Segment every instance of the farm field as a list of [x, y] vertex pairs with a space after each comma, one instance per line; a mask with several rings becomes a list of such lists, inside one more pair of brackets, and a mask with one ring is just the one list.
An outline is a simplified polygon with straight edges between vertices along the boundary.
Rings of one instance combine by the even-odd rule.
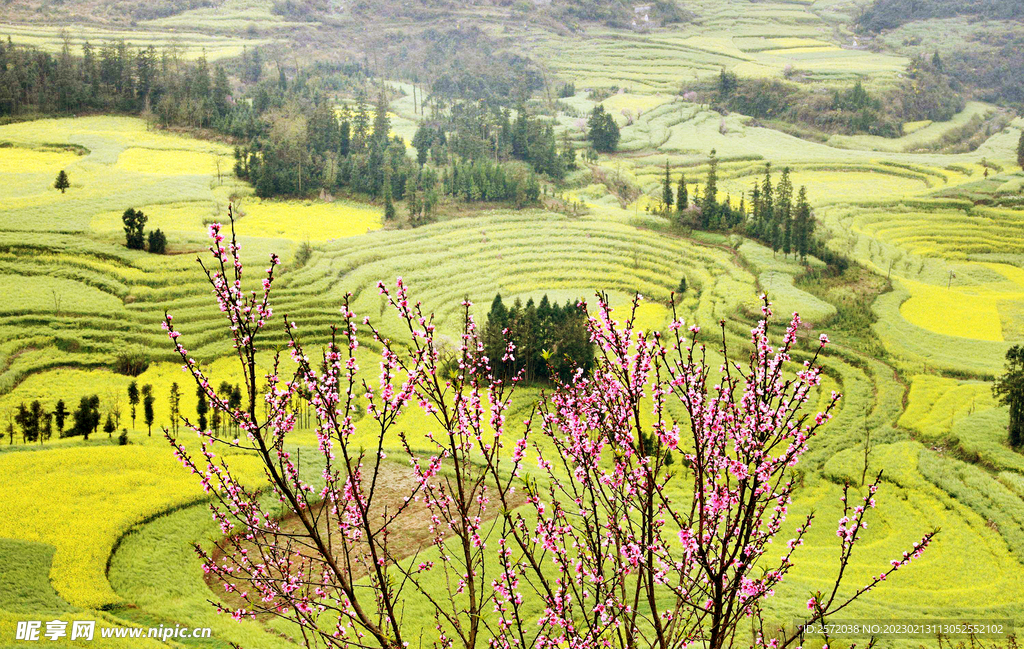
[[[286, 349], [285, 315], [311, 347], [325, 343], [347, 295], [359, 321], [367, 315], [385, 338], [407, 334], [376, 288], [399, 277], [430, 312], [445, 343], [458, 340], [465, 299], [481, 324], [496, 293], [506, 303], [588, 301], [603, 291], [620, 315], [640, 292], [639, 329], [666, 332], [674, 306], [686, 322], [713, 332], [724, 319], [730, 347], [743, 348], [765, 291], [779, 314], [801, 313], [801, 349], [811, 349], [821, 332], [832, 338], [814, 403], [823, 405], [832, 389], [845, 395], [834, 419], [813, 439], [797, 470], [799, 484], [784, 535], [812, 510], [820, 519], [768, 607], [771, 619], [787, 623], [805, 610], [809, 592], [832, 585], [841, 486], [882, 470], [879, 509], [848, 569], [850, 587], [867, 582], [926, 531], [942, 530], [924, 556], [851, 607], [844, 616], [880, 619], [1005, 619], [1024, 626], [1024, 460], [1005, 440], [1009, 413], [991, 392], [1010, 346], [1024, 343], [1024, 220], [1019, 194], [1024, 181], [1016, 153], [1024, 122], [996, 104], [973, 99], [950, 120], [906, 122], [900, 138], [837, 134], [822, 142], [794, 137], [756, 119], [683, 100], [680, 85], [732, 72], [743, 78], [782, 78], [793, 73], [829, 92], [861, 79], [872, 91], [895, 84], [910, 60], [890, 50], [863, 48], [848, 25], [863, 2], [848, 0], [767, 1], [697, 0], [688, 4], [696, 19], [644, 31], [589, 24], [577, 31], [508, 25], [497, 10], [475, 10], [485, 32], [512, 35], [561, 82], [574, 82], [553, 121], [557, 141], [587, 147], [583, 121], [601, 103], [622, 130], [617, 152], [603, 153], [556, 185], [545, 181], [543, 200], [528, 208], [442, 206], [442, 216], [415, 225], [386, 220], [384, 204], [359, 195], [261, 199], [234, 171], [234, 145], [163, 129], [137, 117], [106, 114], [0, 123], [0, 434], [14, 424], [19, 405], [39, 401], [48, 412], [62, 399], [70, 410], [93, 394], [120, 411], [115, 432], [26, 444], [0, 435], [0, 580], [0, 648], [25, 619], [94, 619], [125, 627], [183, 624], [213, 628], [214, 640], [167, 643], [106, 639], [57, 647], [294, 647], [297, 631], [280, 620], [234, 621], [208, 605], [223, 594], [210, 589], [191, 543], [210, 548], [221, 536], [198, 481], [176, 462], [161, 431], [172, 424], [171, 385], [181, 387], [180, 412], [194, 419], [198, 397], [159, 325], [166, 311], [214, 383], [243, 381], [225, 327], [196, 258], [206, 252], [209, 225], [226, 222], [231, 204], [250, 290], [271, 252], [282, 257], [267, 344]], [[712, 149], [718, 160], [718, 200], [737, 206], [770, 169], [774, 180], [787, 168], [795, 187], [804, 186], [829, 249], [852, 260], [861, 275], [830, 277], [822, 260], [787, 255], [735, 233], [699, 232], [658, 213], [666, 164], [674, 183], [684, 173], [691, 197], [703, 191]], [[297, 19], [260, 0], [230, 0], [124, 26], [82, 25], [70, 31], [73, 44], [125, 38], [138, 45], [178, 46], [183, 58], [232, 62], [254, 46], [270, 47], [328, 24]], [[390, 130], [410, 144], [423, 118], [410, 82], [393, 81]], [[169, 239], [164, 256], [126, 248], [122, 213], [137, 208]], [[436, 422], [421, 412], [409, 412], [386, 441], [389, 461], [404, 462], [399, 430], [419, 449]], [[62, 25], [0, 23], [0, 34], [59, 53]], [[410, 597], [407, 635], [433, 647], [437, 632], [425, 600]], [[379, 344], [360, 329], [359, 379], [377, 379]], [[520, 391], [508, 414], [516, 433], [543, 394], [533, 385]], [[154, 393], [152, 431], [126, 401], [132, 382]], [[253, 456], [237, 452], [229, 461], [254, 486], [266, 479]], [[948, 154], [950, 140], [973, 138], [978, 124], [1000, 124], [975, 149]], [[301, 423], [288, 440], [291, 449], [316, 454], [316, 433]], [[113, 371], [128, 351], [143, 354], [149, 365], [134, 377]], [[373, 421], [358, 420], [355, 438], [373, 444]], [[931, 647], [926, 641], [885, 639], [881, 647]], [[61, 169], [71, 181], [65, 194], [52, 186]], [[320, 480], [320, 466], [306, 466], [310, 481]], [[262, 370], [272, 367], [269, 353], [257, 359]], [[117, 445], [119, 428], [127, 429], [127, 445]], [[420, 560], [442, 560], [433, 547]]]
[[[176, 28], [131, 30], [90, 27], [69, 29], [65, 26], [48, 27], [39, 25], [16, 24], [0, 22], [0, 34], [17, 44], [30, 45], [58, 54], [64, 45], [63, 35], [67, 34], [72, 47], [77, 49], [87, 42], [95, 46], [108, 42], [130, 40], [133, 45], [147, 47], [151, 45], [159, 49], [169, 48], [175, 50], [185, 60], [195, 59], [205, 55], [209, 61], [213, 61], [240, 56], [244, 48], [268, 44], [270, 39], [263, 38], [241, 38], [236, 36], [216, 35], [195, 31], [196, 23], [189, 20]], [[158, 23], [153, 27], [165, 27]]]
[[782, 77], [788, 66], [824, 83], [847, 81], [862, 75], [881, 85], [894, 79], [907, 63], [905, 58], [855, 48], [855, 39], [835, 43], [831, 25], [805, 6], [791, 2], [763, 2], [752, 4], [736, 0], [721, 1], [704, 0], [686, 4], [701, 21], [666, 32], [662, 31], [625, 38], [617, 32], [592, 31], [574, 48], [564, 48], [559, 40], [536, 35], [536, 47], [560, 74], [574, 78], [579, 87], [618, 87], [646, 93], [672, 91], [682, 82], [717, 76], [723, 68], [748, 77]]

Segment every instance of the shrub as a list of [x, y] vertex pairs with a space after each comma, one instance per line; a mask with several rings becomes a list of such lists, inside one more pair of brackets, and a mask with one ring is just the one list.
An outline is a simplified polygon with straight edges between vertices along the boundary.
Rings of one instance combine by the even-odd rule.
[[144, 372], [149, 366], [149, 359], [143, 350], [138, 347], [128, 347], [120, 350], [117, 354], [114, 364], [114, 371], [122, 375], [134, 377], [138, 376]]
[[126, 245], [129, 249], [140, 250], [144, 249], [145, 240], [144, 233], [144, 228], [149, 218], [142, 212], [133, 208], [129, 208], [123, 213], [122, 218], [126, 240]]
[[167, 241], [166, 237], [159, 228], [150, 232], [148, 236], [148, 244], [149, 252], [153, 254], [165, 254], [166, 250]]

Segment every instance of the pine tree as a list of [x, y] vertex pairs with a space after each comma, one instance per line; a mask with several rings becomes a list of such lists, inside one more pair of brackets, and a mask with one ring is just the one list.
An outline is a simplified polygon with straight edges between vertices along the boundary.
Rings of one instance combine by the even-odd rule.
[[354, 112], [353, 119], [351, 148], [356, 152], [362, 151], [366, 146], [370, 120], [369, 113], [364, 94], [360, 91], [356, 99], [356, 108]]
[[[235, 383], [228, 398], [228, 406], [232, 412], [236, 412], [240, 410], [242, 403], [242, 393], [239, 385]], [[238, 431], [237, 422], [235, 428], [236, 435]]]
[[702, 210], [701, 217], [702, 227], [706, 229], [717, 224], [719, 208], [717, 201], [717, 171], [718, 161], [716, 155], [716, 151], [712, 150], [710, 154], [709, 167], [707, 182], [704, 189], [703, 198], [701, 205]]
[[73, 425], [71, 430], [71, 434], [77, 436], [82, 436], [87, 440], [92, 428], [92, 420], [90, 398], [86, 396], [82, 396], [79, 405], [73, 414]]
[[676, 198], [676, 205], [677, 211], [681, 213], [689, 207], [688, 190], [684, 173], [680, 178], [677, 189]]
[[499, 292], [493, 300], [484, 329], [484, 339], [485, 351], [490, 361], [495, 376], [499, 377], [504, 376], [504, 364], [503, 359], [506, 347], [504, 331], [508, 326], [509, 313], [503, 302]]
[[43, 417], [43, 411], [40, 401], [34, 400], [29, 408], [23, 402], [19, 405], [17, 414], [15, 416], [15, 421], [21, 429], [24, 442], [29, 442], [42, 441], [41, 432], [41, 425]]
[[150, 232], [148, 236], [148, 248], [150, 253], [155, 254], [164, 254], [166, 250], [167, 239], [160, 229], [155, 230]]
[[223, 117], [228, 113], [229, 107], [227, 100], [231, 93], [230, 84], [226, 72], [222, 66], [216, 66], [215, 76], [212, 93], [213, 106], [219, 116]]
[[123, 213], [122, 218], [126, 240], [126, 247], [130, 249], [141, 250], [145, 249], [145, 241], [144, 228], [149, 218], [142, 212], [133, 208], [129, 208]]
[[14, 422], [20, 427], [22, 434], [22, 442], [24, 443], [28, 441], [28, 433], [30, 426], [28, 420], [29, 416], [27, 407], [23, 401], [18, 407], [17, 412], [14, 417]]
[[1024, 170], [1024, 130], [1022, 130], [1017, 149], [1017, 162], [1020, 167]]
[[170, 389], [169, 399], [170, 411], [170, 416], [171, 422], [170, 426], [173, 432], [177, 434], [178, 428], [178, 422], [180, 414], [180, 404], [181, 394], [179, 386], [177, 382], [173, 382]]
[[52, 413], [44, 413], [42, 419], [42, 427], [40, 433], [40, 440], [49, 440], [52, 436]]
[[774, 209], [774, 188], [772, 184], [771, 173], [771, 162], [766, 163], [765, 177], [760, 190], [760, 205], [761, 205], [758, 236], [763, 239], [767, 239], [769, 243], [774, 240], [772, 229], [775, 222]]
[[998, 378], [993, 388], [994, 395], [998, 397], [1001, 403], [1009, 407], [1009, 422], [1008, 431], [1009, 443], [1012, 447], [1017, 448], [1024, 444], [1024, 346], [1015, 345], [1006, 352], [1006, 362], [1004, 374]]
[[806, 186], [801, 186], [799, 191], [795, 209], [794, 224], [794, 251], [800, 255], [801, 259], [805, 261], [810, 249], [810, 244], [813, 233], [813, 219], [807, 197]]
[[87, 40], [82, 46], [83, 54], [82, 67], [83, 81], [89, 86], [87, 91], [88, 99], [93, 100], [98, 96], [99, 92], [100, 77], [97, 69], [95, 53], [90, 43]]
[[539, 333], [540, 325], [536, 306], [532, 298], [529, 298], [523, 310], [522, 315], [521, 337], [518, 343], [522, 346], [520, 354], [523, 358], [525, 370], [525, 380], [529, 382], [535, 380], [536, 365], [535, 361], [541, 350], [539, 343]]
[[425, 123], [421, 123], [414, 135], [412, 141], [412, 146], [417, 150], [417, 163], [422, 167], [427, 161], [430, 148], [434, 141], [434, 132], [432, 128]]
[[88, 399], [89, 407], [89, 416], [90, 432], [94, 433], [98, 431], [102, 420], [100, 412], [100, 400], [97, 395], [93, 395]]
[[147, 384], [143, 387], [142, 392], [144, 396], [143, 400], [144, 420], [148, 429], [148, 435], [152, 436], [152, 426], [154, 422], [154, 402], [155, 400], [152, 391], [152, 386]]
[[63, 400], [58, 400], [54, 410], [53, 415], [57, 428], [59, 437], [63, 437], [63, 433], [67, 417], [69, 413]]
[[385, 147], [389, 138], [391, 127], [390, 118], [388, 114], [389, 103], [385, 94], [382, 90], [378, 95], [378, 99], [375, 107], [373, 123], [372, 142], [378, 146]]
[[773, 241], [773, 249], [781, 249], [787, 257], [791, 250], [792, 232], [792, 199], [793, 187], [790, 178], [790, 169], [785, 167], [776, 189], [776, 207], [775, 214], [777, 225], [772, 228], [779, 241]]
[[761, 220], [763, 207], [759, 183], [755, 180], [750, 193], [751, 197], [751, 207], [750, 222], [749, 226], [753, 237], [757, 238], [761, 236]]
[[669, 162], [666, 159], [663, 187], [663, 201], [665, 214], [668, 214], [671, 210], [674, 200], [670, 174]]
[[208, 123], [213, 106], [210, 100], [212, 84], [205, 54], [199, 57], [194, 68], [191, 90], [194, 101], [193, 117], [195, 124], [201, 128]]
[[209, 409], [205, 391], [201, 386], [197, 386], [197, 405], [196, 407], [198, 428], [203, 431], [207, 431], [207, 418], [206, 416]]
[[732, 207], [731, 194], [727, 194], [726, 198], [720, 206], [721, 223], [726, 227], [731, 227], [735, 225], [735, 212]]
[[603, 105], [597, 104], [592, 111], [588, 120], [588, 138], [598, 152], [611, 152], [616, 149], [620, 136], [620, 131], [612, 116], [604, 110]]
[[61, 170], [58, 174], [55, 181], [54, 186], [56, 189], [60, 190], [63, 195], [66, 191], [70, 186], [69, 178], [65, 170]]
[[414, 186], [414, 188], [409, 191], [407, 197], [407, 205], [410, 221], [415, 223], [419, 219], [421, 208], [421, 203], [419, 195]]
[[137, 94], [140, 101], [140, 106], [145, 106], [150, 99], [156, 77], [156, 68], [157, 56], [155, 48], [152, 44], [149, 48], [139, 51], [136, 61], [136, 66], [138, 82], [137, 87]]
[[568, 171], [573, 171], [578, 168], [577, 159], [577, 153], [571, 142], [569, 140], [567, 131], [563, 136], [563, 143], [560, 158], [564, 169]]
[[132, 428], [135, 429], [135, 424], [137, 413], [137, 407], [140, 401], [140, 396], [138, 386], [136, 381], [132, 381], [128, 386], [127, 391], [130, 407], [132, 422]]
[[[344, 158], [349, 155], [351, 148], [351, 123], [346, 116], [339, 124], [338, 147], [338, 154], [339, 158]], [[344, 114], [348, 114], [347, 108]]]
[[385, 205], [384, 217], [386, 221], [393, 221], [396, 217], [396, 211], [392, 196], [392, 179], [390, 166], [386, 166], [384, 174], [383, 190]]
[[440, 200], [440, 197], [438, 191], [435, 187], [431, 187], [426, 193], [423, 203], [423, 213], [425, 217], [430, 217], [433, 213]]

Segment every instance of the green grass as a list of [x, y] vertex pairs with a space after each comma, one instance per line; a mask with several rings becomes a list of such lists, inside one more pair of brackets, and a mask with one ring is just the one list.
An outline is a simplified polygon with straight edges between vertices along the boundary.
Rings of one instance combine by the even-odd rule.
[[758, 275], [758, 283], [761, 289], [770, 295], [776, 312], [785, 318], [797, 312], [808, 323], [819, 323], [835, 316], [836, 310], [834, 306], [794, 286], [795, 277], [803, 273], [805, 269], [799, 262], [786, 258], [782, 255], [773, 255], [771, 250], [752, 241], [748, 241], [739, 247], [740, 254]]
[[[133, 445], [108, 447], [58, 448], [42, 453], [5, 453], [0, 456], [0, 469], [10, 482], [1, 509], [0, 537], [12, 537], [51, 544], [56, 548], [50, 578], [58, 594], [73, 605], [88, 608], [101, 608], [119, 601], [110, 588], [104, 575], [110, 549], [120, 534], [132, 524], [176, 504], [200, 498], [201, 489], [196, 480], [177, 464], [165, 448]], [[39, 498], [42, 493], [63, 494], [61, 498]], [[238, 461], [241, 471], [245, 470], [245, 462]]]
[[71, 610], [71, 606], [55, 592], [49, 581], [49, 574], [55, 548], [44, 544], [10, 539], [0, 539], [0, 559], [6, 568], [0, 575], [0, 609], [13, 613], [36, 614], [58, 614]]

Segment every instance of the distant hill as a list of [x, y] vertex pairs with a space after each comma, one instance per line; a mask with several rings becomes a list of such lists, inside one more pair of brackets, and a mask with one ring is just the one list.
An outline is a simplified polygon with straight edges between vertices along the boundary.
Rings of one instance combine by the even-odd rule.
[[1024, 3], [1019, 0], [875, 0], [858, 19], [858, 23], [864, 30], [875, 32], [896, 28], [911, 22], [935, 18], [949, 18], [961, 16], [979, 19], [1002, 20], [1024, 20]]
[[128, 24], [138, 21], [148, 20], [170, 16], [192, 9], [214, 7], [223, 4], [223, 0], [161, 0], [157, 2], [150, 0], [7, 0], [3, 5], [3, 14], [5, 19], [19, 21], [33, 21], [86, 22], [116, 24]]

